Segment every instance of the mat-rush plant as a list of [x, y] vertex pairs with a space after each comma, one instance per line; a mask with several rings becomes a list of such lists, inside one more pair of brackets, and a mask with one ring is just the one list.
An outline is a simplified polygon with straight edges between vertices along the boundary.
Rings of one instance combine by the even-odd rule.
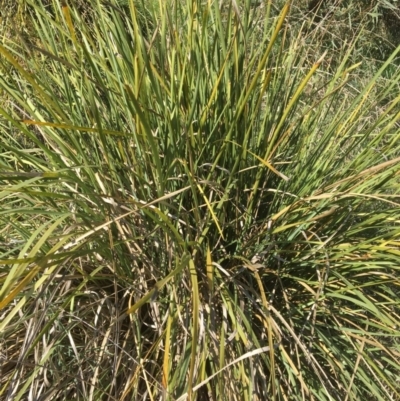
[[136, 1], [122, 11], [117, 1], [91, 1], [91, 21], [83, 19], [78, 9], [54, 0], [49, 8], [36, 1], [28, 1], [33, 36], [0, 45], [2, 100], [0, 128], [1, 173], [0, 250], [1, 367], [0, 398], [6, 400], [154, 400], [206, 399], [211, 400], [393, 400], [399, 397], [400, 348], [399, 343], [399, 164], [398, 96], [375, 118], [371, 117], [382, 99], [393, 94], [400, 78], [397, 72], [384, 90], [374, 91], [376, 81], [397, 55], [396, 51], [359, 94], [352, 94], [349, 84], [358, 66], [349, 65], [350, 45], [334, 76], [323, 75], [325, 56], [317, 53], [303, 46], [302, 37], [286, 40], [288, 4], [277, 17], [272, 15], [270, 2], [254, 5], [249, 1], [163, 1], [146, 3], [148, 19], [139, 18]]

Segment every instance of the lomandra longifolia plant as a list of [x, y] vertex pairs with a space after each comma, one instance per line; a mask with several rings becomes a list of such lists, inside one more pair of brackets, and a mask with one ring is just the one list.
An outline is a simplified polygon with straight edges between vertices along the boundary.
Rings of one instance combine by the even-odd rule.
[[[24, 29], [18, 37], [3, 35], [0, 50], [1, 71], [0, 144], [0, 311], [1, 361], [0, 398], [6, 400], [265, 400], [394, 400], [399, 398], [399, 195], [400, 145], [398, 124], [399, 76], [396, 67], [398, 49], [360, 88], [355, 86], [361, 66], [354, 57], [357, 40], [351, 40], [339, 59], [319, 50], [320, 36], [291, 32], [289, 3], [278, 11], [272, 2], [192, 0], [138, 1], [97, 0], [71, 2], [24, 0]], [[392, 71], [386, 84], [382, 77]]]

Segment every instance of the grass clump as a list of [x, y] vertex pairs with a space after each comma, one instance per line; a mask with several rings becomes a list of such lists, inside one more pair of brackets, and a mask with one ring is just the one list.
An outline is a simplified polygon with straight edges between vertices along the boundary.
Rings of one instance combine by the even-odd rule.
[[[288, 33], [289, 3], [277, 15], [270, 2], [165, 1], [148, 3], [91, 1], [83, 10], [80, 4], [26, 1], [31, 36], [20, 41], [4, 40], [0, 47], [2, 106], [0, 110], [1, 245], [0, 291], [2, 362], [0, 397], [5, 400], [36, 399], [125, 400], [158, 399], [257, 400], [390, 400], [399, 398], [399, 180], [400, 164], [397, 89], [400, 77], [394, 63], [398, 48], [361, 89], [351, 85], [360, 65], [351, 62], [356, 42], [352, 41], [330, 69], [329, 52], [318, 54], [322, 38], [313, 35], [314, 47], [306, 46], [307, 37]], [[391, 78], [382, 85], [381, 76], [391, 67]]]

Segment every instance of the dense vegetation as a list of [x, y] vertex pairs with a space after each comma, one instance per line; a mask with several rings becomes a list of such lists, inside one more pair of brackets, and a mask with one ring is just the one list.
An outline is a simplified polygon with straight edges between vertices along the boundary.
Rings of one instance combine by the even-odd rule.
[[36, 400], [396, 400], [400, 400], [400, 200], [399, 51], [395, 29], [398, 10], [390, 1], [298, 1], [291, 7], [283, 2], [241, 0], [221, 1], [179, 0], [147, 1], [95, 0], [87, 1], [25, 0], [18, 3], [4, 1], [0, 53], [0, 400]]

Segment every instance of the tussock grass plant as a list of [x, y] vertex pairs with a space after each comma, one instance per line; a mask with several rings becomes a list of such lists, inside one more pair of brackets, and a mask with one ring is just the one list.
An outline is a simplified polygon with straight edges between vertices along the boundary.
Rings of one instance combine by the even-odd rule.
[[[0, 110], [0, 199], [0, 258], [1, 362], [0, 398], [4, 400], [297, 400], [399, 400], [399, 233], [399, 185], [400, 165], [397, 86], [400, 76], [393, 64], [398, 48], [358, 93], [349, 85], [359, 66], [350, 62], [356, 42], [350, 42], [333, 72], [329, 71], [329, 54], [318, 53], [318, 35], [314, 47], [306, 46], [303, 34], [288, 35], [288, 3], [277, 16], [269, 2], [167, 1], [139, 2], [91, 1], [85, 10], [63, 2], [26, 1], [32, 36], [0, 44], [2, 106]], [[376, 85], [389, 66], [393, 74], [385, 85]], [[393, 100], [382, 108], [382, 100], [390, 96]]]

